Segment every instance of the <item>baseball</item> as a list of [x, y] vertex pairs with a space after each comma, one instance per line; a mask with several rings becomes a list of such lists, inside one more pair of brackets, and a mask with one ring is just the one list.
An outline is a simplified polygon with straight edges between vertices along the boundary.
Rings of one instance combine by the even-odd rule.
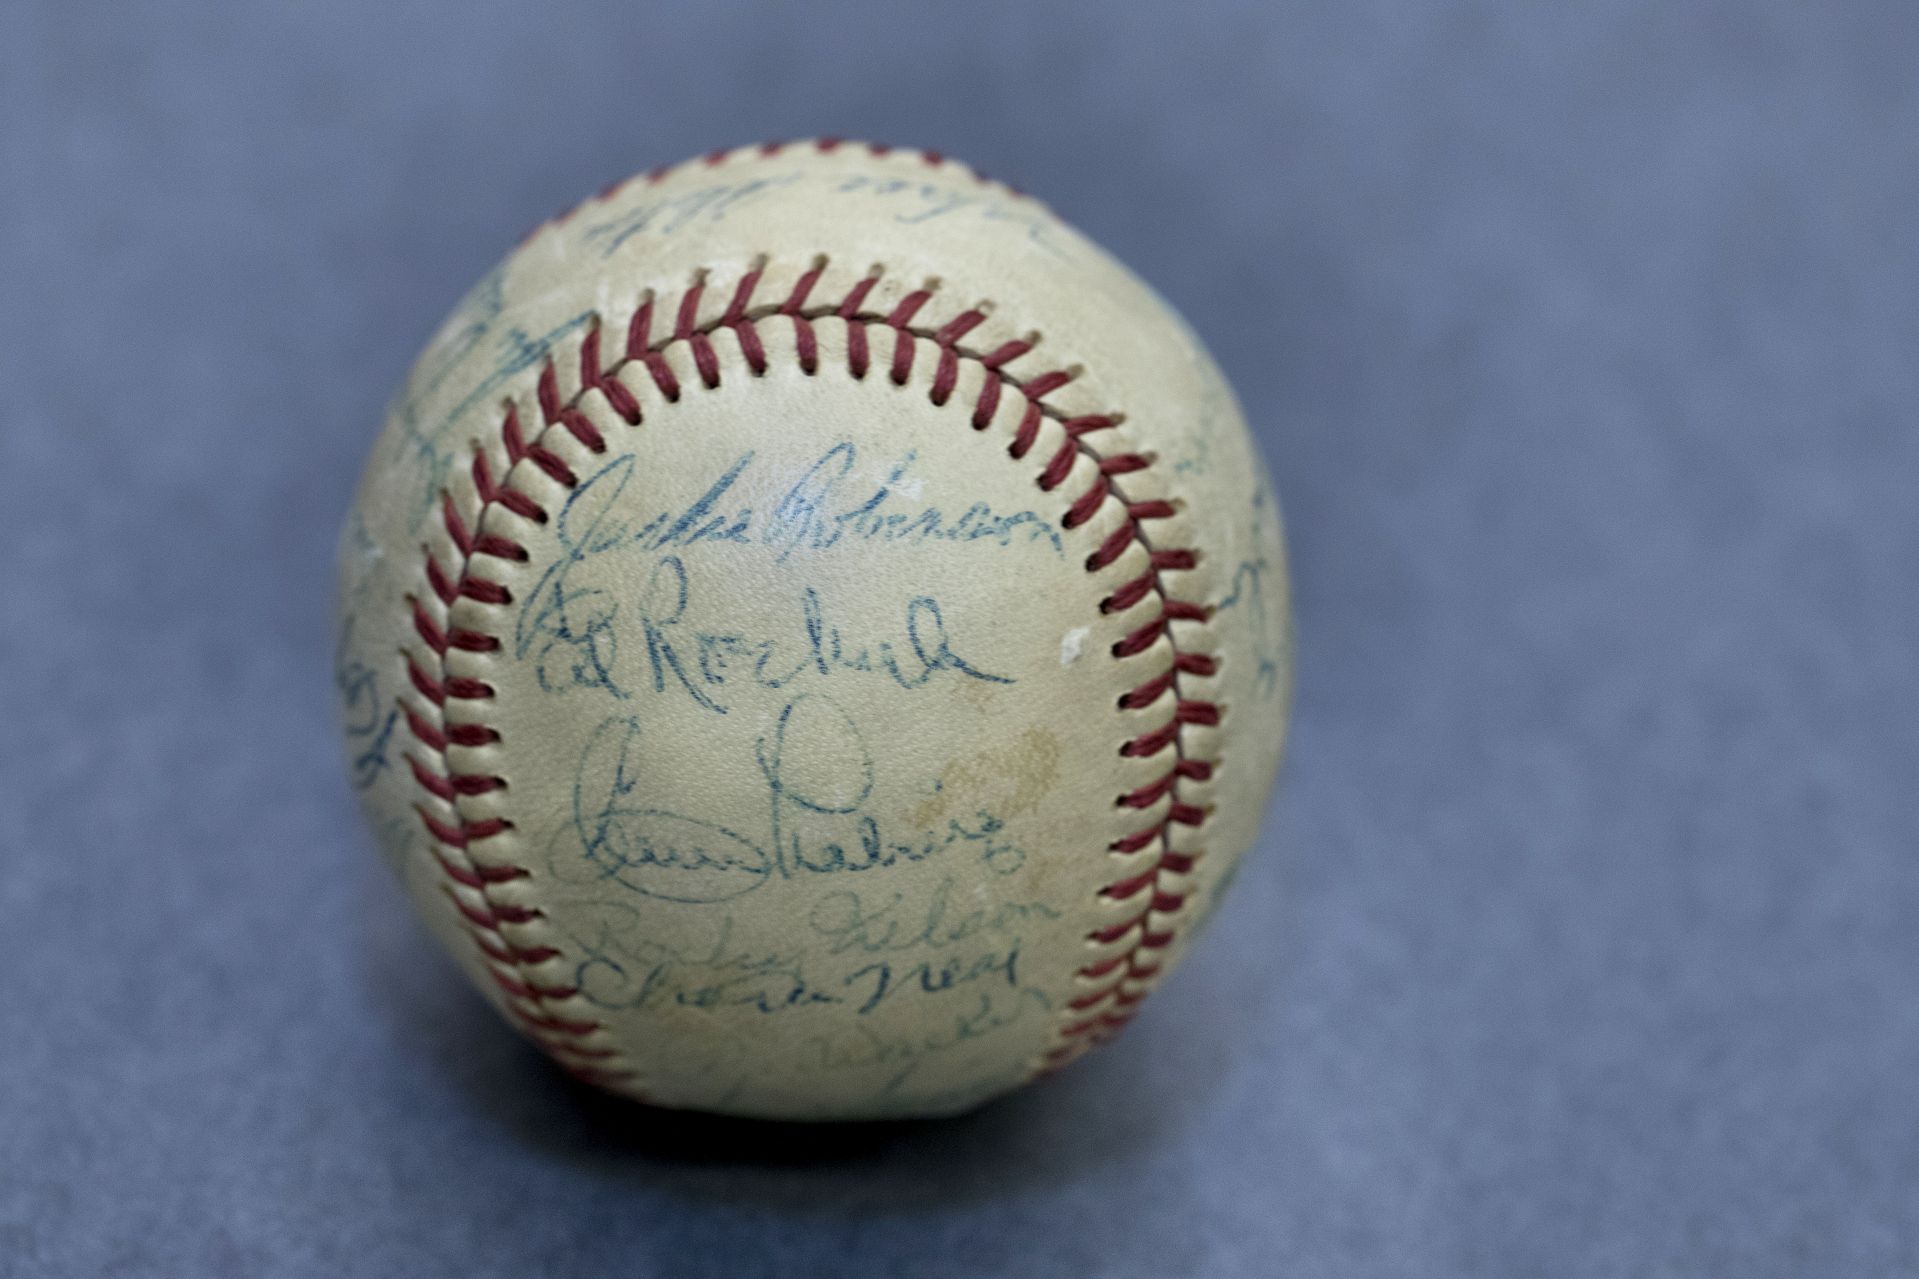
[[1191, 945], [1252, 842], [1279, 761], [1291, 679], [1290, 612], [1278, 507], [1230, 389], [1192, 332], [1148, 286], [1034, 200], [934, 154], [823, 140], [723, 152], [618, 184], [536, 230], [462, 300], [422, 353], [390, 409], [341, 539], [339, 655], [348, 764], [374, 833], [420, 915], [505, 1018], [577, 1077], [646, 1103], [754, 1116], [817, 1120], [955, 1113], [1065, 1065], [1122, 1029]]

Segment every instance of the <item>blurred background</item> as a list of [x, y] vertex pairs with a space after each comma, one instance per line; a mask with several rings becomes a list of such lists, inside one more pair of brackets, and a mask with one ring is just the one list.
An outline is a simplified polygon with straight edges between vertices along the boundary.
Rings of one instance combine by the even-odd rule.
[[[78, 4], [13, 0], [0, 18], [0, 721], [0, 1275], [1867, 1276], [1919, 1274], [1919, 311], [1919, 14], [1903, 3], [1275, 4]], [[1264, 840], [1204, 942], [1119, 1044], [1055, 1081], [948, 1124], [779, 1129], [631, 1112], [573, 1089], [502, 1028], [414, 923], [360, 828], [333, 736], [332, 540], [387, 398], [440, 315], [530, 226], [616, 177], [723, 145], [826, 133], [941, 149], [1035, 193], [1133, 266], [1190, 317], [1236, 383], [1278, 482], [1293, 548], [1301, 648], [1295, 737]]]

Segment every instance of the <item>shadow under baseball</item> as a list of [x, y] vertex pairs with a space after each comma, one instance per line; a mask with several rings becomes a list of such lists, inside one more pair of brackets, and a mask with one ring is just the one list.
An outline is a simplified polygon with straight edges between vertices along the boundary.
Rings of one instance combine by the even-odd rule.
[[557, 1159], [616, 1189], [673, 1194], [772, 1210], [870, 1213], [951, 1204], [1061, 1183], [1164, 1143], [1207, 1106], [1243, 1050], [1243, 1029], [1168, 998], [1113, 1043], [1059, 1074], [957, 1116], [942, 1119], [815, 1123], [755, 1120], [637, 1105], [574, 1081], [507, 1026], [397, 903], [398, 886], [371, 867], [361, 886], [369, 901], [363, 961], [366, 997], [389, 1032], [394, 1051], [445, 1081], [484, 1126], [546, 1160]]

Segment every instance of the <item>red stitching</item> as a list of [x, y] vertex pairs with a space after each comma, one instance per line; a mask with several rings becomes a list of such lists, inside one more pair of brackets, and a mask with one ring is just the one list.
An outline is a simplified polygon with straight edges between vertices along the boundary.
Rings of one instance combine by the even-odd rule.
[[[501, 608], [514, 598], [507, 586], [475, 572], [480, 558], [525, 562], [529, 551], [506, 535], [480, 532], [491, 506], [545, 524], [547, 510], [515, 485], [513, 468], [525, 462], [565, 488], [577, 487], [580, 478], [547, 444], [548, 432], [561, 429], [595, 454], [607, 448], [601, 432], [579, 408], [580, 397], [597, 390], [620, 419], [637, 425], [642, 407], [616, 375], [627, 365], [638, 365], [670, 403], [683, 389], [664, 352], [684, 345], [703, 387], [717, 388], [723, 373], [710, 334], [729, 328], [755, 376], [768, 366], [757, 323], [777, 315], [791, 319], [798, 362], [809, 376], [818, 370], [817, 319], [838, 318], [846, 323], [848, 372], [858, 380], [870, 369], [869, 328], [892, 331], [888, 375], [897, 386], [909, 382], [919, 340], [939, 351], [929, 399], [943, 405], [955, 391], [962, 358], [984, 372], [969, 419], [976, 430], [992, 424], [1008, 385], [1026, 401], [1007, 453], [1019, 460], [1031, 451], [1047, 418], [1059, 424], [1067, 438], [1047, 459], [1035, 482], [1049, 493], [1068, 480], [1083, 456], [1092, 463], [1093, 478], [1062, 516], [1066, 528], [1079, 527], [1115, 501], [1124, 516], [1084, 563], [1089, 574], [1106, 570], [1138, 545], [1146, 566], [1104, 597], [1102, 613], [1150, 607], [1154, 614], [1110, 646], [1114, 659], [1127, 660], [1166, 648], [1167, 663], [1117, 700], [1121, 711], [1143, 711], [1173, 695], [1168, 717], [1120, 745], [1121, 757], [1175, 756], [1158, 776], [1115, 799], [1122, 810], [1163, 810], [1147, 824], [1109, 844], [1111, 853], [1126, 857], [1159, 843], [1155, 863], [1102, 887], [1100, 900], [1137, 906], [1127, 918], [1089, 932], [1089, 945], [1122, 948], [1076, 970], [1081, 980], [1100, 984], [1067, 1003], [1072, 1013], [1090, 1013], [1061, 1026], [1043, 1064], [1050, 1070], [1117, 1031], [1132, 1016], [1175, 933], [1163, 918], [1184, 907], [1186, 894], [1169, 890], [1163, 877], [1189, 873], [1200, 853], [1174, 850], [1174, 828], [1203, 826], [1207, 810], [1182, 798], [1181, 784], [1210, 780], [1214, 764], [1184, 755], [1182, 728], [1218, 725], [1224, 712], [1216, 703], [1180, 695], [1181, 677], [1207, 678], [1217, 672], [1216, 658], [1180, 649], [1173, 623], [1209, 621], [1210, 609], [1175, 596], [1164, 575], [1196, 567], [1196, 549], [1153, 546], [1143, 525], [1178, 516], [1177, 504], [1159, 499], [1128, 501], [1116, 481], [1154, 466], [1152, 453], [1096, 454], [1085, 437], [1119, 424], [1119, 414], [1068, 415], [1041, 400], [1081, 375], [1077, 366], [1019, 379], [1005, 368], [1037, 345], [1037, 334], [1005, 342], [983, 354], [959, 343], [988, 317], [975, 306], [935, 327], [913, 323], [933, 297], [931, 285], [908, 293], [884, 314], [864, 305], [881, 280], [877, 270], [860, 279], [837, 302], [809, 303], [828, 262], [819, 257], [777, 306], [752, 309], [765, 262], [743, 275], [717, 320], [699, 323], [705, 276], [698, 276], [677, 302], [670, 336], [653, 339], [654, 296], [644, 295], [629, 318], [621, 360], [602, 370], [597, 320], [581, 342], [579, 393], [562, 402], [554, 364], [543, 366], [535, 389], [543, 426], [529, 441], [512, 402], [503, 409], [498, 439], [511, 469], [496, 481], [485, 448], [476, 443], [471, 471], [479, 506], [468, 521], [444, 494], [441, 523], [460, 558], [451, 570], [423, 547], [423, 572], [433, 596], [449, 608], [459, 598]], [[598, 1082], [626, 1082], [634, 1073], [620, 1066], [581, 1066], [579, 1060], [611, 1061], [618, 1050], [578, 1042], [602, 1029], [600, 1022], [563, 1016], [547, 1005], [577, 996], [577, 986], [539, 981], [528, 969], [565, 958], [554, 946], [519, 947], [501, 930], [542, 918], [541, 911], [493, 898], [493, 887], [531, 876], [525, 867], [475, 862], [471, 846], [513, 828], [505, 817], [467, 818], [457, 801], [506, 789], [504, 778], [452, 770], [448, 751], [497, 744], [501, 734], [486, 724], [444, 718], [449, 702], [489, 700], [496, 691], [483, 680], [451, 676], [443, 668], [448, 651], [494, 652], [501, 641], [489, 632], [441, 625], [415, 595], [407, 597], [414, 631], [442, 665], [437, 673], [407, 657], [409, 683], [424, 702], [443, 711], [438, 725], [401, 697], [409, 734], [440, 766], [438, 772], [409, 751], [406, 760], [421, 791], [454, 809], [455, 823], [444, 821], [425, 804], [416, 807], [447, 879], [447, 890], [517, 1020], [572, 1072]]]
[[986, 313], [978, 308], [973, 308], [959, 314], [932, 335], [932, 340], [943, 348], [951, 346], [986, 319]]
[[1063, 482], [1079, 455], [1078, 445], [1069, 438], [1056, 452], [1046, 468], [1038, 478], [1037, 483], [1042, 490], [1050, 492]]
[[1037, 401], [1056, 389], [1070, 382], [1076, 374], [1071, 370], [1057, 370], [1040, 376], [1025, 384], [1023, 388], [1029, 399]]
[[489, 685], [481, 681], [463, 677], [448, 677], [443, 681], [442, 688], [447, 699], [464, 700], [489, 700], [495, 695], [495, 690]]
[[990, 370], [996, 371], [1003, 365], [1028, 352], [1035, 345], [1036, 337], [1009, 341], [985, 356], [979, 358], [981, 363]]
[[1038, 404], [1029, 400], [1013, 439], [1008, 448], [1009, 455], [1016, 459], [1023, 459], [1036, 440], [1042, 418], [1042, 410]]
[[851, 321], [859, 317], [860, 308], [866, 297], [879, 282], [880, 276], [876, 274], [869, 274], [854, 285], [842, 300], [838, 307], [829, 312], [845, 320]]
[[681, 341], [697, 337], [698, 333], [694, 326], [699, 302], [704, 289], [704, 275], [697, 278], [683, 296], [678, 311], [674, 336]]

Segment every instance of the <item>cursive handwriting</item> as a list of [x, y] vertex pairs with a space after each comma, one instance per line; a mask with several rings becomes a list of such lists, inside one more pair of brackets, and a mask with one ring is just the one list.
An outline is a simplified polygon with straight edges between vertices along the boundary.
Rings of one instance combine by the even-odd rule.
[[356, 619], [350, 615], [342, 625], [335, 656], [335, 686], [341, 702], [342, 729], [351, 749], [350, 770], [355, 789], [367, 790], [389, 765], [388, 746], [399, 712], [381, 699], [377, 671], [351, 656], [352, 634]]
[[575, 981], [592, 1003], [604, 1008], [639, 1009], [669, 1005], [700, 1010], [741, 1009], [767, 1016], [826, 1005], [848, 1005], [856, 1016], [867, 1016], [886, 1003], [947, 993], [968, 986], [1018, 988], [1019, 944], [904, 961], [876, 961], [849, 972], [836, 970], [823, 977], [808, 972], [808, 956], [802, 952], [776, 951], [762, 954], [739, 948], [733, 940], [734, 920], [727, 915], [713, 944], [687, 951], [649, 938], [616, 943], [603, 928], [601, 938], [576, 942], [582, 955]]
[[574, 980], [585, 997], [597, 1006], [610, 1009], [641, 1009], [666, 1005], [702, 1009], [742, 1007], [765, 1014], [843, 1000], [809, 984], [803, 972], [804, 955], [796, 950], [757, 951], [735, 943], [733, 917], [725, 915], [711, 944], [679, 948], [655, 937], [635, 908], [620, 902], [599, 902], [584, 933], [576, 925], [572, 938], [581, 957]]
[[[984, 188], [917, 179], [883, 178], [856, 175], [838, 180], [827, 178], [822, 194], [839, 199], [866, 200], [895, 209], [894, 220], [911, 225], [944, 217], [971, 216], [987, 222], [1009, 222], [1023, 229], [1031, 243], [1058, 257], [1062, 250], [1049, 233], [1058, 227], [1050, 217]], [[588, 226], [583, 238], [609, 257], [634, 236], [649, 234], [668, 238], [688, 226], [721, 222], [734, 208], [754, 202], [769, 192], [804, 180], [818, 188], [821, 179], [792, 170], [762, 178], [707, 185], [680, 195], [644, 202], [621, 214]]]
[[777, 691], [808, 675], [824, 677], [850, 672], [883, 674], [902, 689], [918, 689], [943, 671], [988, 683], [1010, 684], [1014, 679], [981, 670], [955, 653], [937, 599], [916, 595], [905, 605], [904, 646], [887, 639], [873, 643], [856, 638], [828, 621], [819, 591], [809, 585], [800, 592], [798, 633], [783, 638], [756, 636], [736, 631], [706, 631], [683, 624], [689, 598], [686, 568], [677, 555], [658, 562], [640, 599], [640, 621], [654, 692], [678, 688], [703, 707], [724, 715], [728, 707], [718, 700], [730, 683]]
[[708, 224], [722, 221], [730, 209], [800, 180], [800, 173], [790, 172], [738, 182], [714, 184], [681, 195], [642, 203], [617, 217], [588, 226], [583, 235], [585, 242], [598, 245], [603, 255], [610, 257], [633, 237], [649, 231], [664, 238], [698, 222]]
[[[569, 929], [580, 958], [574, 981], [591, 1003], [610, 1009], [642, 1009], [666, 1005], [705, 1010], [740, 1008], [766, 1016], [824, 1005], [850, 1005], [856, 1016], [866, 1016], [885, 1005], [975, 987], [1017, 989], [1021, 937], [1013, 928], [1027, 916], [1014, 912], [946, 936], [931, 928], [918, 940], [898, 939], [888, 956], [849, 970], [837, 944], [822, 949], [803, 939], [795, 946], [763, 951], [739, 943], [733, 915], [722, 915], [710, 942], [690, 945], [668, 944], [635, 905], [605, 901], [596, 905], [586, 923]], [[855, 892], [833, 894], [854, 899], [853, 914], [861, 913]]]
[[798, 696], [781, 709], [773, 735], [756, 740], [755, 758], [767, 788], [771, 850], [776, 870], [783, 876], [866, 872], [936, 858], [956, 848], [971, 850], [988, 870], [1002, 875], [1015, 873], [1026, 861], [1025, 850], [1005, 837], [1003, 820], [981, 810], [970, 824], [957, 819], [919, 831], [900, 832], [890, 828], [865, 809], [875, 784], [874, 761], [858, 725], [840, 705], [820, 694]]
[[[797, 551], [826, 551], [847, 544], [987, 543], [1001, 547], [1044, 540], [1057, 553], [1063, 553], [1063, 542], [1055, 526], [1030, 508], [1000, 513], [984, 502], [975, 502], [955, 517], [934, 505], [900, 505], [902, 493], [918, 490], [921, 482], [908, 475], [918, 456], [910, 450], [887, 472], [887, 478], [868, 492], [863, 485], [848, 487], [860, 457], [852, 441], [841, 441], [812, 463], [773, 507], [760, 528], [760, 539], [779, 549], [782, 562]], [[750, 452], [735, 468], [752, 459]]]
[[844, 179], [832, 192], [841, 196], [861, 196], [896, 207], [895, 222], [911, 225], [953, 216], [973, 216], [985, 222], [1009, 222], [1023, 228], [1030, 243], [1055, 256], [1065, 256], [1049, 234], [1058, 226], [1052, 219], [1006, 200], [989, 187], [957, 187], [930, 181], [857, 175]]
[[975, 1000], [961, 1011], [929, 1028], [889, 1034], [867, 1021], [856, 1022], [849, 1033], [813, 1038], [811, 1065], [828, 1071], [884, 1066], [894, 1071], [879, 1092], [888, 1094], [903, 1084], [925, 1059], [982, 1038], [1015, 1023], [1035, 1010], [1045, 1014], [1051, 1003], [1040, 989], [1022, 986], [1009, 993], [993, 989], [978, 992]]
[[1018, 947], [976, 954], [948, 956], [942, 960], [929, 959], [897, 965], [892, 961], [876, 961], [850, 973], [843, 980], [849, 988], [870, 980], [871, 985], [865, 998], [855, 1011], [861, 1016], [870, 1013], [889, 997], [902, 992], [936, 994], [974, 983], [994, 984], [1002, 979], [1008, 988], [1017, 989]]
[[907, 908], [898, 893], [876, 908], [854, 890], [836, 891], [821, 897], [808, 914], [808, 926], [827, 943], [827, 953], [891, 953], [956, 944], [981, 936], [1001, 934], [1030, 919], [1043, 921], [1059, 918], [1059, 911], [1039, 901], [1005, 901], [968, 910], [951, 905], [951, 881], [942, 879], [923, 908]]
[[[560, 341], [594, 320], [593, 311], [576, 313], [537, 333], [505, 322], [505, 264], [500, 265], [473, 287], [419, 362], [393, 412], [402, 435], [398, 445], [410, 450], [421, 472], [412, 496], [408, 530], [416, 532], [437, 507], [437, 497], [467, 450], [456, 441], [447, 440], [454, 426], [472, 409], [491, 402], [518, 376], [545, 361]], [[453, 403], [437, 407], [443, 390], [457, 389], [470, 380], [471, 384]]]
[[918, 454], [910, 450], [890, 466], [879, 484], [854, 481], [862, 459], [856, 443], [842, 440], [823, 452], [770, 504], [755, 505], [751, 494], [767, 488], [759, 473], [773, 468], [750, 450], [735, 458], [690, 504], [648, 508], [637, 494], [630, 507], [624, 495], [636, 472], [636, 456], [624, 453], [608, 462], [571, 492], [561, 512], [560, 529], [571, 533], [570, 545], [590, 555], [633, 548], [648, 552], [677, 550], [705, 543], [763, 544], [778, 549], [782, 561], [801, 551], [824, 551], [856, 545], [984, 544], [1000, 547], [1041, 542], [1063, 555], [1062, 537], [1053, 523], [1029, 507], [1004, 512], [977, 501], [956, 514], [916, 499], [925, 482], [912, 474]]
[[771, 872], [772, 862], [759, 846], [725, 827], [638, 803], [641, 731], [638, 719], [614, 717], [600, 724], [588, 741], [573, 794], [573, 822], [584, 855], [600, 875], [650, 897], [687, 904], [728, 900], [760, 886]]
[[[1267, 578], [1274, 568], [1264, 552], [1240, 562], [1235, 569], [1230, 592], [1221, 598], [1215, 609], [1216, 614], [1224, 615], [1236, 609], [1246, 617], [1255, 660], [1254, 688], [1260, 697], [1270, 699], [1282, 686], [1289, 642], [1283, 621], [1275, 621], [1266, 596]], [[1256, 545], [1260, 542], [1262, 524], [1269, 502], [1265, 485], [1255, 489], [1251, 503], [1251, 534]]]
[[[756, 740], [754, 756], [764, 787], [767, 817], [764, 832], [745, 833], [641, 802], [638, 796], [644, 729], [638, 717], [612, 717], [598, 725], [583, 754], [573, 793], [573, 824], [582, 854], [598, 875], [646, 897], [691, 904], [726, 901], [755, 890], [769, 880], [865, 874], [968, 852], [993, 874], [1011, 874], [1025, 864], [1026, 851], [1006, 836], [1003, 820], [987, 811], [925, 829], [899, 829], [867, 808], [875, 783], [874, 763], [860, 730], [845, 710], [823, 695], [799, 695], [783, 707], [772, 735]], [[856, 916], [839, 924], [849, 946], [878, 935], [881, 923]]]
[[[848, 545], [973, 544], [1004, 547], [1037, 541], [1063, 552], [1059, 531], [1031, 509], [1000, 513], [981, 501], [954, 517], [936, 505], [910, 503], [900, 495], [923, 484], [909, 475], [916, 456], [910, 452], [891, 467], [884, 482], [870, 488], [851, 481], [860, 456], [853, 442], [840, 442], [823, 453], [769, 506], [755, 507], [748, 495], [756, 453], [737, 456], [691, 503], [656, 510], [627, 498], [637, 461], [631, 453], [614, 458], [570, 493], [553, 524], [560, 551], [522, 603], [516, 619], [515, 656], [535, 660], [537, 681], [549, 692], [586, 687], [630, 699], [638, 676], [622, 667], [622, 612], [634, 580], [642, 580], [639, 627], [645, 643], [645, 673], [656, 692], [681, 691], [707, 710], [725, 713], [722, 685], [734, 679], [777, 690], [805, 673], [879, 672], [905, 688], [917, 688], [941, 671], [1006, 684], [958, 655], [937, 598], [921, 593], [906, 601], [900, 630], [888, 639], [862, 637], [830, 620], [817, 587], [796, 590], [790, 624], [782, 635], [754, 635], [729, 627], [700, 631], [688, 621], [690, 575], [684, 551], [712, 543], [772, 547], [779, 562]], [[634, 556], [654, 558], [651, 567], [631, 562]]]
[[[625, 701], [634, 695], [636, 678], [657, 693], [680, 692], [708, 711], [726, 714], [732, 688], [780, 690], [803, 678], [877, 673], [903, 689], [918, 689], [943, 673], [988, 683], [1011, 684], [1015, 679], [988, 671], [958, 654], [937, 597], [916, 594], [905, 602], [901, 621], [890, 637], [875, 639], [831, 617], [817, 587], [802, 585], [780, 631], [770, 634], [735, 628], [702, 629], [688, 619], [694, 596], [685, 558], [673, 553], [655, 560], [635, 600], [623, 593], [624, 580], [609, 572], [603, 577], [582, 566], [603, 550], [594, 527], [571, 529], [563, 518], [558, 533], [563, 550], [521, 607], [515, 629], [515, 656], [534, 660], [536, 678], [544, 691], [595, 688]], [[637, 673], [621, 666], [622, 632], [630, 640], [635, 629], [644, 646], [644, 668]], [[630, 608], [635, 625], [622, 625], [623, 611]]]

